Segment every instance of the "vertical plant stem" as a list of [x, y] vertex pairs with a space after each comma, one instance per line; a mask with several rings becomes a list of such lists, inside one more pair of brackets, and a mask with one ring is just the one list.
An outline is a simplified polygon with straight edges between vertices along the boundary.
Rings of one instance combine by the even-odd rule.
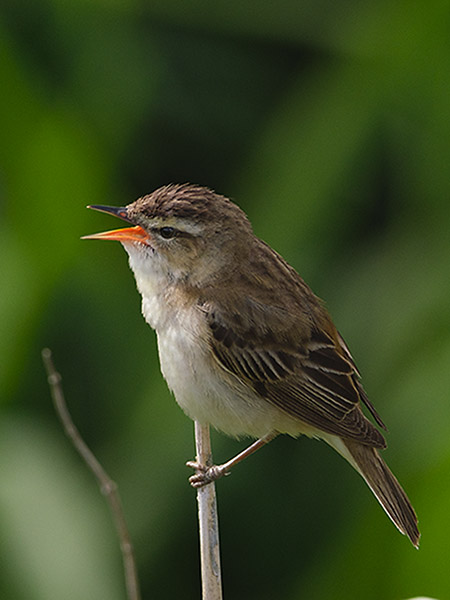
[[[212, 482], [202, 487], [198, 488], [197, 493], [199, 524], [200, 552], [202, 588], [202, 600], [222, 600], [222, 592], [219, 535], [217, 507], [215, 487], [216, 483]], [[209, 426], [200, 424], [196, 420], [195, 425], [196, 459], [199, 464], [206, 465], [212, 465], [212, 457]]]
[[109, 504], [120, 543], [124, 568], [126, 589], [128, 600], [141, 600], [136, 563], [131, 539], [126, 522], [124, 512], [116, 483], [111, 479], [83, 439], [73, 421], [67, 406], [63, 392], [61, 375], [56, 370], [54, 365], [51, 351], [46, 347], [42, 352], [42, 357], [47, 374], [51, 394], [56, 412], [62, 424], [66, 434], [76, 449], [96, 478], [101, 491]]

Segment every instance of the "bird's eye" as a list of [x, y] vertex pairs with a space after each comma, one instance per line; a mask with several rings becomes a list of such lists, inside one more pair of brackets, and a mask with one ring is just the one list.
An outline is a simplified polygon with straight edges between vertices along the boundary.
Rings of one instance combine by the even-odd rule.
[[165, 239], [170, 239], [176, 236], [176, 229], [172, 227], [168, 226], [166, 226], [159, 229], [159, 231], [160, 235]]

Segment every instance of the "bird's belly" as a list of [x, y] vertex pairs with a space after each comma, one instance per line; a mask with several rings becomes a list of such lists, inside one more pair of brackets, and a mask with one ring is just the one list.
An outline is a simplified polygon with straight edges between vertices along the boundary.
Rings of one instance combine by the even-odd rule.
[[301, 423], [283, 412], [258, 395], [249, 387], [241, 382], [233, 375], [226, 372], [215, 360], [207, 343], [195, 337], [178, 327], [169, 328], [158, 334], [158, 347], [162, 372], [179, 405], [189, 417], [202, 423], [208, 424], [232, 436], [243, 436], [260, 437], [273, 430], [294, 435], [309, 432], [304, 431]]

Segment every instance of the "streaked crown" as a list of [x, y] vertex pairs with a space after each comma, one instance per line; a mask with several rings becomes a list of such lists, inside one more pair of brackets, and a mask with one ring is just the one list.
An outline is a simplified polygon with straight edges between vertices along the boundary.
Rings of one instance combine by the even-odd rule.
[[224, 196], [218, 194], [208, 188], [193, 184], [171, 184], [162, 187], [149, 194], [142, 197], [126, 207], [130, 220], [144, 227], [150, 223], [165, 224], [184, 224], [194, 231], [199, 231], [205, 227], [210, 230], [213, 225], [217, 233], [222, 233], [233, 229], [252, 234], [252, 227], [245, 213], [236, 205]]

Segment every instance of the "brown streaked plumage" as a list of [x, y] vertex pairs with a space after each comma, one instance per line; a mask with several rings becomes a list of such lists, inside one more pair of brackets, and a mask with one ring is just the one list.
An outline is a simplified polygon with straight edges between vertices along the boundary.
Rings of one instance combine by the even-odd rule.
[[[361, 386], [359, 373], [347, 347], [321, 302], [291, 266], [264, 242], [256, 237], [244, 212], [228, 199], [200, 186], [186, 184], [165, 186], [123, 208], [92, 207], [118, 216], [135, 226], [86, 237], [97, 239], [113, 239], [121, 241], [128, 254], [143, 301], [143, 314], [150, 325], [156, 330], [162, 371], [179, 404], [190, 417], [236, 436], [248, 435], [260, 439], [244, 455], [250, 453], [281, 432], [296, 436], [302, 434], [323, 439], [347, 459], [363, 477], [395, 525], [417, 547], [419, 539], [416, 515], [406, 495], [379, 455], [386, 443], [382, 434], [363, 413], [361, 404], [365, 404], [378, 426], [386, 428]], [[198, 472], [190, 480], [194, 486], [203, 485], [227, 472], [232, 465], [241, 460], [242, 456], [210, 469], [191, 462]]]

